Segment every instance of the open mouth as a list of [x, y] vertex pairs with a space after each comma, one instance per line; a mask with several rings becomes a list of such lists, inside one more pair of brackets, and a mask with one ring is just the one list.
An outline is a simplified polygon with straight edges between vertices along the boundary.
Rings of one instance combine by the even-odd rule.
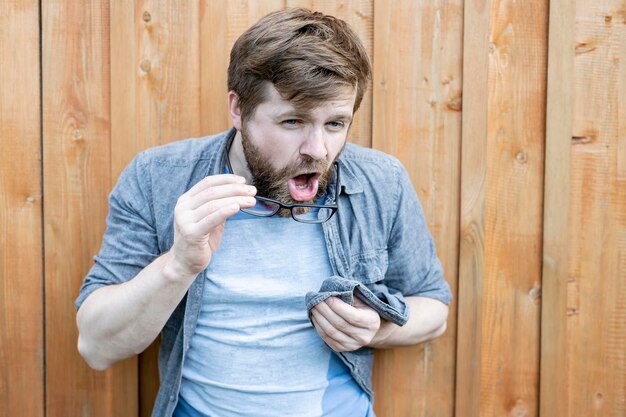
[[320, 173], [314, 172], [304, 173], [296, 176], [289, 179], [288, 184], [288, 189], [291, 196], [295, 201], [312, 201], [315, 197], [318, 191]]

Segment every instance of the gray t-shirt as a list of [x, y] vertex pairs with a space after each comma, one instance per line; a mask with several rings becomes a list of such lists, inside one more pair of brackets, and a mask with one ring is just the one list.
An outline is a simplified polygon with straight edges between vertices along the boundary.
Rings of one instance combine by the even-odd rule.
[[321, 339], [309, 320], [305, 303], [305, 293], [319, 289], [323, 281], [333, 274], [320, 224], [306, 224], [280, 217], [261, 218], [241, 213], [227, 221], [221, 243], [205, 273], [203, 300], [194, 334], [191, 338], [190, 348], [184, 358], [180, 396], [195, 409], [205, 415], [228, 417], [251, 415], [258, 417], [290, 416], [297, 417], [365, 417], [371, 405], [368, 397], [353, 379], [348, 369]]

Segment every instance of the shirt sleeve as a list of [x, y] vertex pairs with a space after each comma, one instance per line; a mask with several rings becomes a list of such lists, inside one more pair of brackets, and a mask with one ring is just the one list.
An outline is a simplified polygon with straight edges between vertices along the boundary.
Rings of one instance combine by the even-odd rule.
[[436, 299], [447, 305], [451, 302], [452, 296], [448, 283], [444, 279], [442, 266], [437, 256], [433, 240], [428, 230], [421, 205], [404, 167], [398, 161], [399, 169], [397, 190], [394, 200], [397, 205], [397, 212], [391, 231], [388, 246], [389, 265], [385, 278], [386, 286], [399, 290], [404, 296], [418, 296]]
[[77, 311], [86, 298], [97, 289], [105, 286], [123, 283], [133, 278], [159, 255], [158, 243], [150, 201], [149, 181], [146, 180], [145, 169], [141, 163], [141, 155], [138, 155], [124, 170], [109, 197], [109, 213], [106, 220], [106, 229], [99, 253], [94, 258], [94, 263], [84, 280], [75, 303]]

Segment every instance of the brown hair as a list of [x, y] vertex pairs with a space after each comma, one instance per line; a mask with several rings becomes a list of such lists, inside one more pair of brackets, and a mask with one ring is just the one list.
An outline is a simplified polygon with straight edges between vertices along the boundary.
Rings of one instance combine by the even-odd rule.
[[228, 72], [228, 90], [237, 93], [243, 120], [252, 115], [256, 107], [264, 101], [267, 82], [272, 83], [283, 99], [290, 101], [298, 108], [309, 109], [321, 102], [335, 97], [339, 89], [348, 86], [357, 87], [357, 93], [353, 111], [358, 109], [371, 74], [371, 65], [364, 47], [355, 32], [343, 21], [331, 16], [301, 8], [290, 8], [271, 13], [260, 20], [237, 39], [231, 51]]

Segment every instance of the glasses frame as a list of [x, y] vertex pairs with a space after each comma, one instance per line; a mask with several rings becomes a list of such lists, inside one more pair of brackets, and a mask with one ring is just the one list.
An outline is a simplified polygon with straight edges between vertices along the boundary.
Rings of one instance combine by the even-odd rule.
[[[280, 201], [257, 195], [255, 197], [258, 201], [270, 203], [278, 206], [275, 211], [265, 214], [263, 214], [252, 212], [248, 209], [241, 209], [241, 211], [247, 214], [259, 217], [271, 217], [277, 214], [281, 208], [289, 210], [293, 220], [301, 223], [314, 224], [319, 224], [324, 223], [332, 218], [338, 209], [338, 200], [340, 184], [340, 171], [338, 162], [336, 160], [333, 164], [336, 173], [335, 188], [335, 194], [332, 200], [334, 204], [326, 204], [284, 203]], [[331, 214], [325, 219], [315, 219], [309, 220], [295, 218], [293, 211], [294, 208], [328, 209], [331, 210]], [[229, 154], [231, 143], [226, 149], [225, 156], [226, 166], [230, 174], [235, 174], [230, 161]]]

